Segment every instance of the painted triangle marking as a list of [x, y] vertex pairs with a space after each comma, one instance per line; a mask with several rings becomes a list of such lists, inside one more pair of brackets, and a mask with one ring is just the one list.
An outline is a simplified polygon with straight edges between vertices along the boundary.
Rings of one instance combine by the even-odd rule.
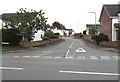
[[85, 52], [87, 51], [80, 47], [75, 51], [78, 52]]

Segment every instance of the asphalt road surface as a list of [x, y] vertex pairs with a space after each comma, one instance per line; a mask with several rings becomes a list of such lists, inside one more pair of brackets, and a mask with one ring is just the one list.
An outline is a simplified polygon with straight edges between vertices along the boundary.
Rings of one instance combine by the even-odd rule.
[[99, 49], [94, 49], [86, 46], [86, 45], [83, 40], [74, 39], [71, 37], [67, 37], [66, 36], [65, 41], [63, 41], [49, 45], [37, 47], [34, 47], [29, 50], [21, 52], [11, 53], [2, 54], [2, 67], [0, 67], [1, 70], [2, 68], [2, 79], [5, 80], [118, 80], [118, 78], [120, 75], [118, 72], [118, 59], [119, 61], [118, 53], [106, 51]]

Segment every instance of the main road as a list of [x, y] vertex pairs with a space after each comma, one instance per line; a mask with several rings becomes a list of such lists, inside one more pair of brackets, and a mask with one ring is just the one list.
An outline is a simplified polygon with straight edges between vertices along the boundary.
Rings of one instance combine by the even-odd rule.
[[34, 47], [28, 50], [21, 52], [14, 53], [10, 53], [2, 54], [2, 67], [0, 67], [1, 70], [2, 68], [2, 79], [5, 80], [118, 80], [118, 76], [120, 75], [118, 72], [118, 62], [119, 56], [118, 58], [118, 53], [113, 52], [105, 51], [101, 49], [98, 49], [87, 47], [83, 40], [74, 39], [71, 37], [64, 37], [65, 41], [56, 42], [56, 43], [49, 45], [42, 46], [38, 47]]

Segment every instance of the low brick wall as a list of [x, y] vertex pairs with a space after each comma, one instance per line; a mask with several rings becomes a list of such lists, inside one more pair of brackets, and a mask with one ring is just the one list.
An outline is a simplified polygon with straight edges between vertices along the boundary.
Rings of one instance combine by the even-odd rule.
[[120, 48], [120, 42], [114, 42], [104, 41], [99, 43], [101, 44], [99, 45], [106, 46], [116, 48]]
[[92, 40], [92, 36], [90, 35], [84, 35], [83, 38], [85, 40], [89, 40], [87, 41], [95, 42]]
[[54, 39], [45, 41], [40, 41], [28, 42], [20, 42], [20, 45], [24, 47], [29, 47], [38, 46], [51, 43], [57, 41], [61, 39], [59, 38]]
[[74, 36], [75, 39], [82, 39], [82, 37]]

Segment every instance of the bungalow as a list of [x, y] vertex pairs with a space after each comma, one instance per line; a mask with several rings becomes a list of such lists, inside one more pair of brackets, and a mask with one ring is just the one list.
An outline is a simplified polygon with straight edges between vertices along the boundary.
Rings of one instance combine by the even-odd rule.
[[[3, 24], [4, 27], [5, 23], [6, 23], [10, 22], [10, 18], [13, 17], [14, 17], [18, 14], [16, 13], [6, 13], [2, 14], [0, 18], [2, 22], [0, 23], [2, 23], [1, 28]], [[33, 41], [39, 41], [43, 39], [40, 37], [44, 36], [44, 32], [42, 30], [38, 30], [38, 32], [34, 34], [35, 38], [34, 36]]]
[[119, 39], [118, 40], [119, 35], [118, 37], [119, 33], [119, 31], [118, 31], [120, 27], [120, 4], [114, 4], [110, 5], [103, 5], [101, 13], [99, 20], [100, 24], [100, 32], [108, 36], [110, 41], [118, 41]]

